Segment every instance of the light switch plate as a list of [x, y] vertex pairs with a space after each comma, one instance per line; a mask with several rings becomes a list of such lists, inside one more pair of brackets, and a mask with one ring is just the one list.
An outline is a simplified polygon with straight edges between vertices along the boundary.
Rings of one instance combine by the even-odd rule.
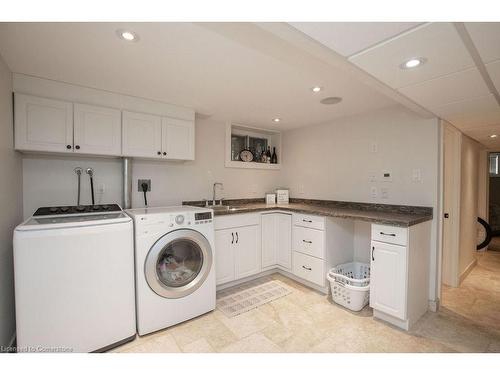
[[421, 183], [422, 182], [421, 169], [420, 169], [417, 168], [412, 170], [412, 181], [417, 183]]
[[369, 176], [369, 182], [376, 182], [377, 180], [376, 173], [370, 173]]
[[376, 141], [372, 141], [370, 144], [370, 152], [373, 153], [377, 153], [378, 151], [378, 143]]

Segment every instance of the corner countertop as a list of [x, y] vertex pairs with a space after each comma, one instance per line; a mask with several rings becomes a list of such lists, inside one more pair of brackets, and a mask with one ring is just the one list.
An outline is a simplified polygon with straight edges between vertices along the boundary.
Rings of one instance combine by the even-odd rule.
[[[411, 206], [389, 205], [366, 203], [303, 199], [290, 199], [290, 204], [266, 204], [263, 199], [234, 199], [223, 201], [223, 204], [231, 207], [227, 210], [214, 210], [214, 216], [218, 216], [270, 211], [286, 211], [298, 213], [364, 221], [373, 223], [403, 227], [409, 227], [424, 222], [429, 221], [433, 219], [433, 210], [431, 207]], [[204, 202], [200, 201], [183, 202], [184, 205], [200, 206], [204, 206]]]

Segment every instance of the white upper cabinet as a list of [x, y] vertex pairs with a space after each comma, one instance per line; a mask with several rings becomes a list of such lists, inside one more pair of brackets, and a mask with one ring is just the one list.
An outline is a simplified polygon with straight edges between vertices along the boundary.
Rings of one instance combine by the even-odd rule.
[[15, 94], [15, 146], [16, 150], [33, 151], [58, 152], [73, 152], [73, 103], [21, 94]]
[[162, 118], [162, 140], [163, 146], [162, 153], [167, 159], [188, 160], [194, 160], [194, 122], [184, 120], [169, 118]]
[[122, 116], [122, 126], [123, 137], [122, 152], [124, 156], [129, 156], [153, 158], [162, 158], [162, 120], [160, 116], [131, 112], [127, 111], [123, 111]]
[[[97, 105], [81, 104], [16, 93], [15, 98], [15, 149], [22, 151], [33, 151], [57, 153], [70, 153], [87, 155], [120, 156], [175, 160], [194, 160], [195, 152], [195, 130], [194, 113], [179, 113], [180, 116], [191, 120], [173, 118], [165, 116], [129, 111]], [[161, 113], [161, 108], [152, 108], [157, 110]], [[93, 102], [94, 98], [86, 98]], [[133, 100], [129, 105], [134, 106]]]
[[122, 140], [121, 133], [121, 111], [116, 109], [74, 103], [74, 151], [87, 154], [114, 155], [118, 156], [121, 155]]

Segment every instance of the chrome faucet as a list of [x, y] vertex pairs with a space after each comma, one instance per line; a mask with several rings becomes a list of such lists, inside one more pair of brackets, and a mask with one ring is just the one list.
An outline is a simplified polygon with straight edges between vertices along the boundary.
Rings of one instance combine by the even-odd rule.
[[[217, 186], [220, 186], [221, 190], [223, 190], [223, 184], [219, 182], [215, 182], [213, 185], [213, 194], [212, 205], [215, 206], [216, 204], [216, 190]], [[220, 204], [222, 205], [222, 197], [220, 200]]]

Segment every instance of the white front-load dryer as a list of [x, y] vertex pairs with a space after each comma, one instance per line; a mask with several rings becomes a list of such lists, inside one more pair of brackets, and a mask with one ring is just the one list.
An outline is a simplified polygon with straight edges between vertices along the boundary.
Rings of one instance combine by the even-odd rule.
[[213, 210], [196, 207], [178, 206], [174, 207], [134, 209], [126, 211], [134, 220], [135, 241], [137, 329], [139, 335], [144, 335], [182, 322], [206, 313], [215, 309], [216, 298]]

